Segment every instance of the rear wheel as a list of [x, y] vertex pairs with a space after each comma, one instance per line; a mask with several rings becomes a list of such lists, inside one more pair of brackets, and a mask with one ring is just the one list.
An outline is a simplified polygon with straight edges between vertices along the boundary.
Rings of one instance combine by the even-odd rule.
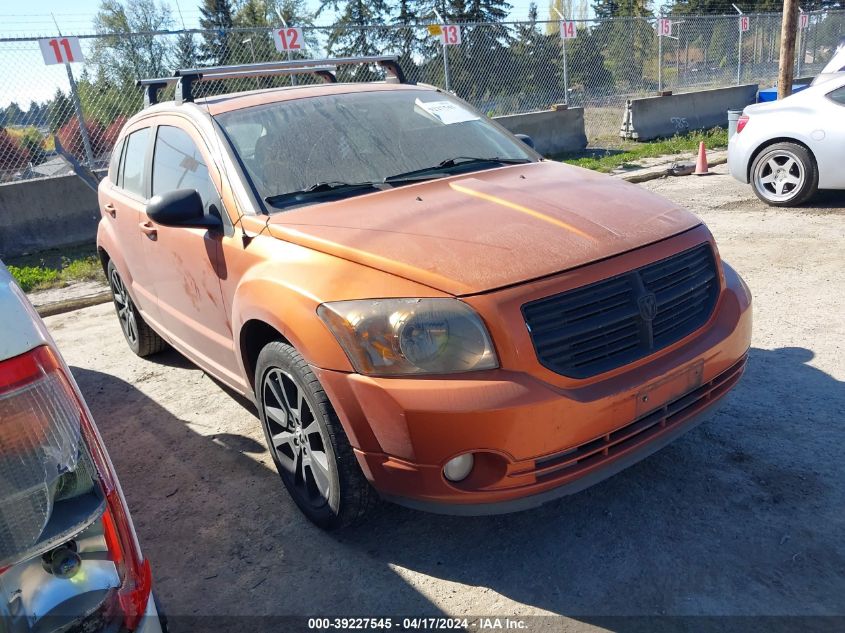
[[815, 194], [818, 188], [818, 171], [812, 157], [806, 148], [794, 143], [785, 142], [774, 144], [764, 149], [756, 158], [751, 168], [751, 181], [754, 192], [761, 200], [772, 206], [796, 206], [802, 204]]
[[357, 523], [377, 501], [376, 494], [362, 473], [340, 422], [320, 383], [300, 354], [290, 345], [277, 341], [266, 345], [259, 354], [255, 376], [255, 396], [268, 447], [283, 483], [296, 504], [311, 521], [323, 529], [337, 529]]
[[107, 264], [107, 275], [121, 329], [130, 348], [136, 355], [143, 357], [151, 355], [162, 351], [168, 347], [167, 343], [143, 320], [130, 296], [122, 279], [111, 260]]

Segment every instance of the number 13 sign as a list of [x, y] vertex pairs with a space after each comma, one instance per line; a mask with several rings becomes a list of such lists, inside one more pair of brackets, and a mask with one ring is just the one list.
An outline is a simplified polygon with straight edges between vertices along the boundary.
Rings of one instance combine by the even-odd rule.
[[273, 37], [276, 49], [281, 52], [288, 51], [295, 51], [302, 50], [303, 35], [301, 28], [291, 27], [285, 27], [273, 32]]
[[443, 25], [441, 28], [441, 40], [444, 45], [461, 45], [461, 33], [460, 26], [456, 25]]
[[45, 65], [50, 65], [84, 61], [83, 55], [78, 38], [74, 37], [57, 37], [59, 38], [38, 39]]

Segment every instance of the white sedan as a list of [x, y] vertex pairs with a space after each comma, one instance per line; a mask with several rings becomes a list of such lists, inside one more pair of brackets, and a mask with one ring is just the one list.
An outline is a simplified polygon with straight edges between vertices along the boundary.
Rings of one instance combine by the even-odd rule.
[[74, 379], [39, 316], [0, 261], [0, 489], [0, 632], [61, 631], [161, 633], [163, 629], [153, 596], [150, 567], [141, 550], [118, 480], [99, 434]]
[[730, 140], [728, 150], [728, 164], [731, 175], [741, 182], [750, 183], [756, 195], [771, 206], [796, 206], [806, 201], [820, 189], [845, 189], [845, 73], [836, 73], [834, 77], [779, 101], [747, 106], [738, 122], [737, 132]]

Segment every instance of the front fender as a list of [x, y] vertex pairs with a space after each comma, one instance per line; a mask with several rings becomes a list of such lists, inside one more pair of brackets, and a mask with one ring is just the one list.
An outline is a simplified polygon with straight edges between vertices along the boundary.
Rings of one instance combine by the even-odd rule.
[[[331, 333], [317, 315], [316, 310], [320, 302], [317, 298], [279, 278], [254, 274], [242, 280], [237, 289], [232, 302], [233, 319], [232, 324], [236, 345], [241, 339], [241, 332], [247, 321], [256, 320], [266, 323], [281, 333], [309, 364], [344, 371], [353, 371], [349, 361]], [[240, 368], [244, 376], [249, 375], [239, 353]]]

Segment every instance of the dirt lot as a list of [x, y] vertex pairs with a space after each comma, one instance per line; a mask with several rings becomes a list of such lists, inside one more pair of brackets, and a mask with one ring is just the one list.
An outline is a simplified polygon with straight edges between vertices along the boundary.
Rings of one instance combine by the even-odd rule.
[[[533, 511], [493, 518], [449, 518], [385, 506], [367, 525], [339, 535], [324, 534], [305, 521], [283, 491], [269, 459], [252, 406], [238, 400], [174, 352], [145, 362], [130, 355], [109, 304], [46, 319], [99, 422], [122, 482], [165, 609], [173, 616], [205, 614], [406, 615], [566, 615], [566, 630], [638, 630], [630, 620], [605, 620], [602, 616], [783, 615], [845, 615], [845, 251], [845, 194], [822, 196], [811, 209], [769, 210], [719, 167], [717, 175], [653, 181], [644, 185], [700, 213], [717, 237], [722, 255], [745, 276], [755, 295], [755, 334], [747, 375], [719, 414], [650, 459], [587, 491]], [[197, 628], [175, 618], [175, 631]]]

